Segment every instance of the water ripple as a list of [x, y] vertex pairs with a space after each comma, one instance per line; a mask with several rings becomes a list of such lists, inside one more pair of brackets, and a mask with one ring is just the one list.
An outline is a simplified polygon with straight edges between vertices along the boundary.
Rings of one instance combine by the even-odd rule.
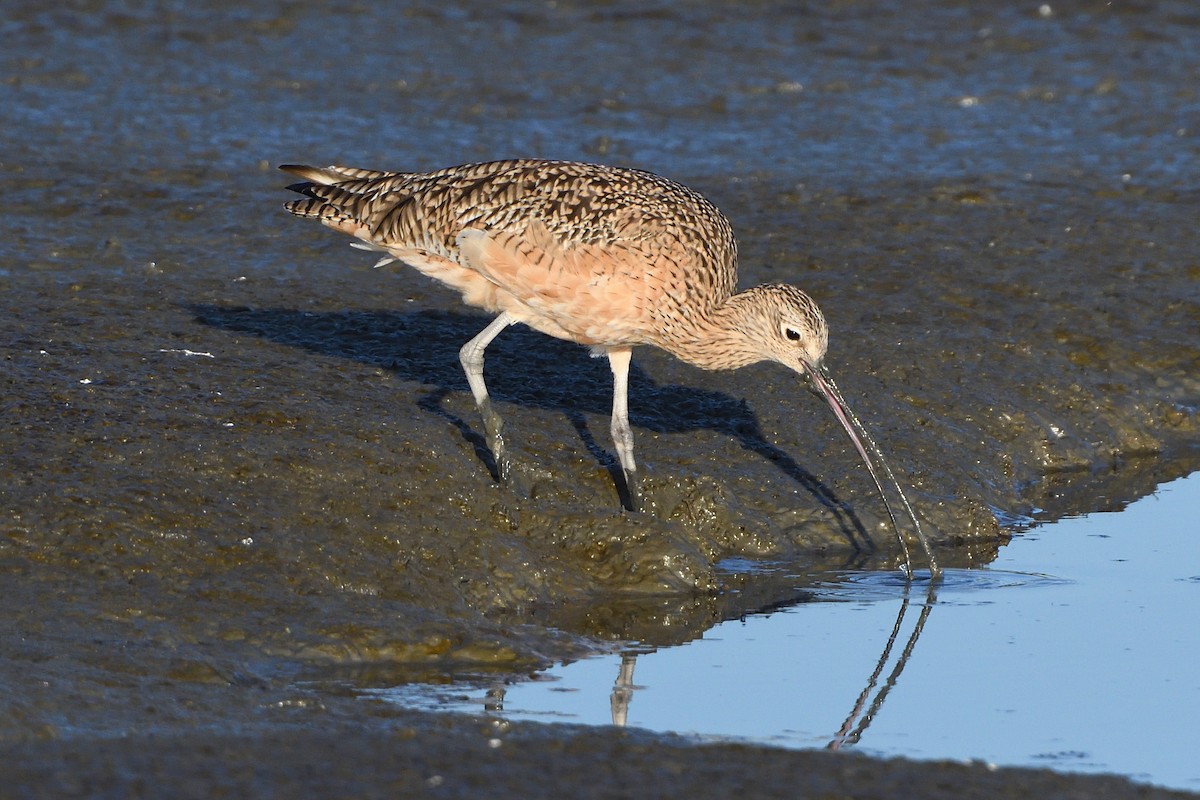
[[[1039, 588], [1072, 584], [1070, 580], [1046, 574], [990, 569], [964, 569], [946, 568], [942, 579], [934, 588], [938, 597], [1013, 588]], [[875, 601], [895, 598], [904, 594], [907, 582], [900, 572], [853, 571], [833, 574], [819, 584], [815, 591], [816, 599], [839, 601]], [[910, 593], [915, 595], [926, 594], [929, 588], [928, 573], [918, 572], [912, 583]]]

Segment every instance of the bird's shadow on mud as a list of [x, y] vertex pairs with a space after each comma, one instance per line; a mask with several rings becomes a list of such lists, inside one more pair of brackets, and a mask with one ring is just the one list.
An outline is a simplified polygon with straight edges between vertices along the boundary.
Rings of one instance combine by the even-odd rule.
[[[389, 370], [402, 379], [436, 387], [417, 402], [422, 409], [450, 421], [495, 475], [495, 466], [479, 428], [445, 409], [441, 401], [452, 392], [470, 392], [458, 358], [459, 348], [487, 325], [488, 317], [427, 309], [408, 313], [385, 311], [310, 312], [296, 309], [192, 304], [185, 306], [201, 324], [251, 335], [324, 355], [350, 359]], [[624, 483], [615, 456], [595, 441], [583, 413], [611, 414], [612, 384], [607, 359], [590, 359], [581, 346], [545, 336], [522, 326], [513, 326], [488, 346], [488, 389], [494, 398], [537, 408], [551, 409], [566, 414], [590, 454], [612, 474], [618, 487]], [[630, 369], [631, 424], [644, 429], [670, 433], [708, 429], [731, 436], [744, 448], [768, 460], [833, 513], [851, 544], [861, 552], [875, 549], [858, 516], [830, 488], [763, 436], [756, 416], [745, 403], [722, 392], [683, 386], [658, 384], [634, 363]]]

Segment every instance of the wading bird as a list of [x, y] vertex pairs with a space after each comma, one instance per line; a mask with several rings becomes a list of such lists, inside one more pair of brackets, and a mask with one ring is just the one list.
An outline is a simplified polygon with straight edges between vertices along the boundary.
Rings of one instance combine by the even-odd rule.
[[305, 196], [286, 204], [286, 209], [356, 238], [355, 246], [383, 254], [377, 265], [400, 261], [460, 292], [465, 303], [498, 315], [461, 349], [460, 359], [484, 425], [486, 441], [503, 482], [511, 472], [502, 421], [491, 403], [483, 375], [484, 353], [490, 342], [508, 326], [519, 322], [548, 335], [585, 345], [608, 358], [613, 376], [611, 432], [624, 477], [630, 511], [639, 509], [641, 497], [628, 414], [628, 373], [634, 345], [654, 345], [703, 370], [733, 369], [766, 360], [778, 362], [798, 374], [826, 401], [854, 444], [881, 495], [912, 575], [907, 544], [877, 472], [877, 463], [893, 484], [911, 520], [935, 577], [940, 572], [932, 551], [900, 485], [879, 450], [846, 403], [823, 363], [829, 337], [825, 320], [812, 298], [789, 284], [766, 284], [737, 292], [737, 247], [729, 221], [713, 204], [687, 187], [645, 171], [562, 161], [523, 159], [463, 165], [426, 173], [385, 172], [342, 167], [280, 166], [304, 181], [288, 187]]

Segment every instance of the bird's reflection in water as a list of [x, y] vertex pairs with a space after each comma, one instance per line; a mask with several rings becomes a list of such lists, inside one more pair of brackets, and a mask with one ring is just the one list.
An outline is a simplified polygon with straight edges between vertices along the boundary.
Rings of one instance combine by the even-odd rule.
[[907, 580], [895, 623], [884, 648], [866, 685], [858, 697], [850, 713], [833, 739], [826, 745], [826, 749], [837, 750], [844, 746], [857, 744], [897, 681], [913, 651], [936, 601], [937, 580], [930, 580], [927, 586], [925, 600], [912, 631], [884, 684], [867, 707], [867, 701], [889, 661], [895, 644], [902, 630], [905, 617], [909, 609], [913, 582]]
[[[610, 698], [612, 724], [619, 727], [625, 727], [627, 723], [629, 705], [632, 699], [636, 687], [633, 683], [633, 677], [637, 656], [648, 651], [630, 651], [622, 654], [618, 674]], [[507, 689], [505, 683], [496, 683], [486, 689], [482, 703], [484, 711], [488, 713], [503, 713]]]
[[612, 724], [621, 727], [626, 727], [629, 707], [634, 693], [633, 675], [637, 657], [637, 652], [622, 653], [618, 675], [611, 694], [610, 700]]
[[506, 694], [505, 684], [499, 683], [494, 685], [486, 690], [483, 705], [485, 712], [502, 712], [504, 709], [504, 701]]
[[[857, 744], [897, 682], [914, 650], [937, 599], [936, 590], [938, 581], [930, 580], [926, 585], [924, 601], [909, 636], [881, 687], [878, 682], [892, 659], [893, 652], [903, 630], [905, 621], [911, 607], [914, 581], [906, 581], [895, 623], [871, 674], [855, 702], [850, 713], [831, 741], [826, 745], [826, 749], [837, 750], [845, 746]], [[627, 725], [629, 710], [636, 688], [632, 680], [639, 651], [622, 652], [618, 674], [610, 696], [611, 716], [613, 726], [623, 727]], [[488, 691], [487, 699], [492, 701], [497, 691], [502, 702], [503, 688]], [[871, 701], [871, 695], [877, 686], [879, 690]]]
[[[905, 579], [895, 621], [874, 667], [841, 727], [826, 745], [826, 749], [838, 750], [858, 743], [880, 709], [908, 663], [937, 600], [938, 580], [928, 580], [924, 585], [924, 599], [914, 599], [913, 594], [920, 591], [921, 581]], [[634, 673], [638, 655], [650, 655], [659, 648], [645, 646], [622, 651], [619, 669], [609, 697], [612, 726], [624, 727], [628, 724], [630, 708], [638, 688], [634, 683]], [[484, 711], [488, 713], [503, 713], [507, 682], [497, 682], [486, 689], [482, 702]], [[914, 603], [920, 604], [920, 610], [899, 654], [895, 653]], [[894, 579], [889, 575], [880, 580], [878, 573], [870, 573], [868, 582], [878, 588], [885, 588]], [[796, 603], [774, 603], [753, 613], [768, 614], [777, 612]]]

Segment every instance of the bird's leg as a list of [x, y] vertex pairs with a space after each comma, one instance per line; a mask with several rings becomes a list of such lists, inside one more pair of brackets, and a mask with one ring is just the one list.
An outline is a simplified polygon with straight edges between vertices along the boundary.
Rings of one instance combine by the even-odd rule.
[[498, 478], [503, 484], [508, 482], [511, 464], [502, 434], [503, 426], [502, 420], [492, 407], [483, 374], [485, 349], [494, 338], [514, 321], [506, 312], [502, 312], [482, 331], [460, 349], [460, 360], [485, 428], [485, 440], [495, 462]]
[[637, 653], [622, 653], [619, 673], [610, 696], [611, 717], [613, 726], [626, 727], [629, 708], [634, 692], [633, 676], [637, 657]]
[[611, 421], [611, 433], [623, 473], [628, 497], [628, 510], [639, 511], [642, 505], [640, 486], [633, 453], [633, 435], [628, 419], [628, 375], [632, 352], [630, 347], [608, 348], [607, 353], [613, 375], [613, 401]]

